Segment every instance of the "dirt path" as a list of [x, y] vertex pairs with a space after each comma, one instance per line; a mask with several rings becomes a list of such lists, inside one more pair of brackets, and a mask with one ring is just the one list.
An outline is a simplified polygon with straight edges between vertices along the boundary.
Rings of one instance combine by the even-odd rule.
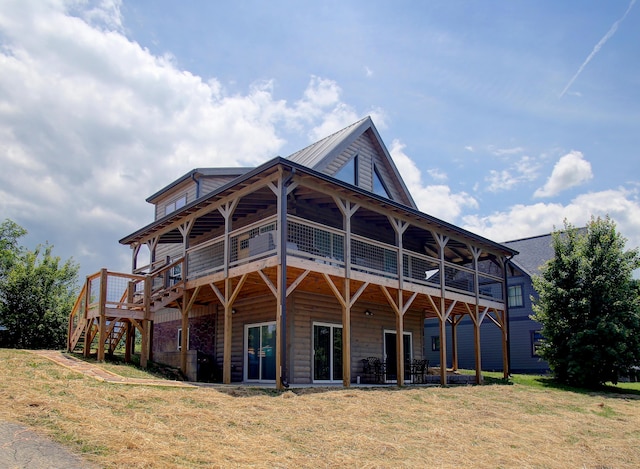
[[98, 380], [112, 383], [153, 386], [190, 387], [195, 386], [187, 382], [156, 379], [127, 378], [105, 370], [100, 367], [68, 355], [63, 354], [59, 351], [49, 350], [34, 350], [32, 353], [42, 356], [62, 366], [74, 371], [81, 373]]

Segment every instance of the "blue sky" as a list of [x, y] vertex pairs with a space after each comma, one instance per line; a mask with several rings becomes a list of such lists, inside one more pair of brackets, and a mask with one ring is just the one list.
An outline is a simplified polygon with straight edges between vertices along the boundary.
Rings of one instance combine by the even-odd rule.
[[152, 220], [153, 210], [144, 199], [192, 168], [257, 164], [277, 155], [284, 156], [370, 114], [421, 210], [500, 242], [550, 232], [566, 220], [582, 226], [593, 216], [611, 215], [631, 247], [640, 246], [640, 60], [640, 6], [633, 1], [428, 1], [225, 2], [165, 1], [0, 0], [0, 219], [11, 218], [29, 230], [29, 243], [49, 241], [62, 258], [74, 257], [81, 264], [83, 276], [102, 268], [128, 271], [131, 253], [117, 240]]

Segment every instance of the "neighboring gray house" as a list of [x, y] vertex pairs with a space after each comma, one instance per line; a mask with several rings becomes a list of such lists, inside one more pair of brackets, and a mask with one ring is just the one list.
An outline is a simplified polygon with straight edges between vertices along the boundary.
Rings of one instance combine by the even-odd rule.
[[[541, 338], [541, 325], [529, 317], [533, 314], [531, 297], [536, 295], [532, 283], [532, 277], [540, 272], [540, 268], [549, 260], [554, 257], [551, 234], [546, 234], [502, 243], [520, 253], [509, 261], [507, 272], [508, 304], [508, 319], [510, 370], [516, 373], [545, 373], [550, 370], [547, 362], [539, 358], [534, 351]], [[481, 327], [481, 348], [483, 369], [490, 371], [502, 370], [503, 363], [499, 345], [502, 339], [501, 331], [493, 322], [485, 320]], [[454, 368], [470, 369], [474, 367], [473, 357], [474, 343], [472, 322], [466, 317], [456, 327], [456, 336], [458, 348], [458, 363]], [[437, 321], [426, 319], [425, 324], [425, 355], [430, 361], [430, 365], [438, 365], [440, 361], [439, 356], [439, 330]], [[447, 365], [452, 368], [452, 354], [448, 353]], [[448, 328], [448, 343], [452, 343], [451, 332], [453, 328]]]

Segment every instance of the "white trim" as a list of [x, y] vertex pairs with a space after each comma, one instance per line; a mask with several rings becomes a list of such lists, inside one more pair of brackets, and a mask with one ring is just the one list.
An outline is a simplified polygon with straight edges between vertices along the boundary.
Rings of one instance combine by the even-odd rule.
[[[343, 325], [338, 323], [317, 322], [313, 321], [311, 329], [311, 348], [310, 352], [311, 356], [311, 377], [312, 383], [340, 383], [343, 381], [333, 379], [333, 371], [335, 366], [342, 367], [342, 363], [334, 364], [333, 349], [333, 329], [336, 328], [343, 330]], [[331, 344], [329, 365], [330, 367], [329, 372], [330, 380], [317, 380], [314, 378], [315, 374], [314, 364], [315, 364], [314, 356], [315, 352], [315, 345], [314, 341], [315, 337], [314, 332], [315, 326], [322, 326], [331, 328]], [[344, 346], [344, 340], [342, 345]], [[344, 352], [344, 347], [343, 348], [343, 354]]]
[[[181, 352], [181, 343], [182, 327], [178, 327], [177, 342], [177, 350]], [[187, 330], [187, 350], [191, 349], [190, 348], [190, 327], [188, 327]]]

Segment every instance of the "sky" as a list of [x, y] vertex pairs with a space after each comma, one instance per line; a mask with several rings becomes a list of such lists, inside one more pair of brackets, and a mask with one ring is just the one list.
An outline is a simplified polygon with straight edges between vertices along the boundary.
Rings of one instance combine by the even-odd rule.
[[559, 2], [555, 0], [415, 1], [291, 1], [47, 0], [0, 0], [0, 221], [9, 218], [29, 231], [24, 241], [30, 248], [47, 241], [62, 260], [73, 258], [80, 266], [80, 279], [101, 269], [130, 272], [131, 251], [117, 241], [153, 220], [153, 208], [145, 199], [178, 177], [197, 167], [255, 166], [276, 156], [285, 156], [370, 114], [414, 199], [422, 211], [499, 242], [548, 233], [568, 222], [582, 227], [593, 217], [611, 216], [631, 248], [640, 246], [640, 10], [633, 0]]

